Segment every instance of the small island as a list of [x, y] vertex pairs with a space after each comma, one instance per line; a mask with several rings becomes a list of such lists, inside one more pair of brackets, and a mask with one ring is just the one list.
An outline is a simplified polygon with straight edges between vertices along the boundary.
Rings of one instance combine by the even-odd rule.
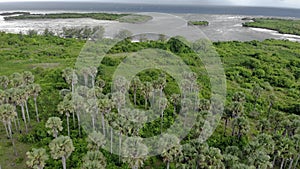
[[0, 13], [1, 16], [5, 16], [16, 15], [27, 15], [31, 13], [29, 12], [3, 12], [5, 13]]
[[128, 14], [123, 14], [105, 13], [60, 13], [42, 14], [36, 14], [26, 13], [16, 16], [8, 16], [3, 18], [6, 20], [15, 20], [34, 19], [61, 19], [80, 18], [90, 18], [98, 20], [116, 20], [125, 16], [130, 15]]
[[208, 26], [209, 24], [209, 22], [207, 21], [189, 21], [188, 24], [188, 26]]
[[280, 33], [287, 34], [300, 35], [300, 20], [285, 19], [275, 18], [253, 18], [251, 22], [249, 22], [243, 23], [243, 26], [246, 27], [263, 28], [277, 31]]
[[107, 20], [123, 22], [130, 23], [144, 23], [152, 19], [152, 16], [133, 14], [126, 14], [106, 13], [61, 13], [41, 14], [34, 14], [27, 12], [7, 12], [9, 13], [4, 13], [0, 14], [1, 15], [6, 16], [3, 18], [7, 21], [14, 20], [36, 19], [72, 19], [85, 18], [89, 18], [99, 20]]

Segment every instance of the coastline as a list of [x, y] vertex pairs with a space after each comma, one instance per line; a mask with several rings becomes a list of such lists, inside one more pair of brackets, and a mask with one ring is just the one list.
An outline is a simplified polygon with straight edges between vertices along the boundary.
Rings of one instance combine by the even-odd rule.
[[[210, 40], [214, 42], [221, 41], [246, 41], [257, 40], [261, 41], [267, 39], [279, 39], [288, 40], [296, 42], [300, 42], [300, 36], [287, 34], [282, 34], [276, 31], [271, 31], [273, 30], [258, 28], [260, 29], [242, 27], [242, 24], [247, 21], [241, 19], [247, 17], [251, 18], [258, 17], [262, 17], [266, 18], [271, 16], [259, 16], [237, 15], [222, 15], [200, 14], [173, 14], [187, 20], [200, 20], [207, 21], [210, 23], [208, 26], [199, 28]], [[71, 28], [69, 27], [102, 26], [105, 28], [109, 25], [118, 25], [123, 24], [117, 21], [99, 20], [88, 18], [83, 18], [49, 19], [19, 20], [14, 20], [4, 21], [4, 16], [0, 16], [0, 31], [4, 31], [10, 33], [18, 33], [20, 32], [25, 33], [30, 30], [37, 30], [38, 32], [42, 32], [47, 28], [53, 32], [60, 33], [63, 27]], [[42, 10], [34, 10], [30, 11], [22, 10], [15, 10], [13, 11], [0, 11], [1, 13], [8, 12], [29, 12], [33, 14], [46, 14], [61, 13], [91, 13], [91, 11], [79, 11], [59, 10], [48, 11]], [[297, 19], [299, 18], [287, 17], [278, 17], [276, 18], [291, 19]], [[94, 12], [101, 13], [111, 13], [113, 12], [98, 11]], [[120, 14], [124, 12], [117, 12]]]

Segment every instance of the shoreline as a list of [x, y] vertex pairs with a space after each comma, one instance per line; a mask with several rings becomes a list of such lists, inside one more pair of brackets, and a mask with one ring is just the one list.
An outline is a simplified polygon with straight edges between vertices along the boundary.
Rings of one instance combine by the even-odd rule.
[[[261, 41], [267, 39], [280, 39], [293, 41], [300, 42], [300, 36], [287, 34], [282, 34], [278, 32], [267, 29], [259, 28], [261, 29], [255, 29], [251, 27], [243, 27], [242, 25], [245, 21], [241, 18], [250, 17], [252, 18], [256, 16], [238, 15], [221, 15], [199, 14], [180, 14], [176, 15], [188, 21], [195, 20], [204, 20], [210, 23], [208, 26], [199, 28], [203, 33], [207, 35], [208, 39], [214, 42], [223, 41], [246, 41], [257, 40]], [[44, 31], [47, 28], [52, 31], [59, 33], [63, 27], [82, 27], [89, 26], [91, 27], [97, 25], [105, 27], [112, 24], [116, 26], [121, 26], [119, 21], [103, 20], [98, 20], [90, 18], [82, 18], [44, 19], [36, 19], [6, 20], [2, 19], [6, 16], [0, 16], [0, 31], [11, 33], [18, 33], [20, 32], [25, 33], [30, 30]], [[40, 10], [38, 11], [27, 11], [33, 14], [38, 13], [36, 14], [67, 13], [74, 13], [74, 11], [58, 11], [60, 10], [50, 11]], [[28, 12], [24, 10], [21, 11], [15, 10], [13, 11], [0, 11], [0, 13], [7, 12]], [[88, 11], [75, 12], [78, 13], [91, 13]], [[293, 19], [290, 17], [279, 17], [286, 19]], [[125, 14], [120, 12], [119, 12], [119, 14]]]

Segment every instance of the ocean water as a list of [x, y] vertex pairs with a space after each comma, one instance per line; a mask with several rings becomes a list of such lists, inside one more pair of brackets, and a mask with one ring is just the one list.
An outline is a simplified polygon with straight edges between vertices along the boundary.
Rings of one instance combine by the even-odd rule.
[[256, 7], [250, 7], [228, 6], [216, 6], [194, 5], [162, 5], [158, 4], [154, 5], [146, 4], [133, 4], [111, 3], [83, 2], [2, 2], [0, 5], [0, 11], [4, 11], [21, 10], [30, 11], [34, 10], [43, 11], [60, 11], [58, 10], [67, 11], [94, 11], [127, 12], [152, 12], [171, 13], [184, 14], [182, 13], [203, 14], [208, 14], [231, 15], [253, 15], [270, 16], [289, 17], [300, 18], [300, 9], [280, 8]]

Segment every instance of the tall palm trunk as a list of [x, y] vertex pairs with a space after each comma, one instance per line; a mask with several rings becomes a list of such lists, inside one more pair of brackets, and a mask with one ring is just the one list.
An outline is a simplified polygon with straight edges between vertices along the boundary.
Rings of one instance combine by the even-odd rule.
[[274, 155], [274, 156], [272, 164], [273, 168], [275, 168], [275, 164], [277, 155]]
[[162, 109], [161, 113], [161, 117], [162, 115], [161, 120], [161, 127], [160, 125], [161, 133], [162, 133], [163, 122], [164, 118], [164, 111]]
[[106, 136], [105, 133], [105, 126], [104, 113], [102, 112], [101, 114], [102, 126], [104, 138]]
[[112, 151], [113, 147], [113, 143], [112, 145], [113, 141], [113, 129], [114, 128], [110, 127], [110, 136], [111, 134], [110, 139], [110, 143], [111, 141], [110, 146], [110, 151], [112, 155], [113, 149]]
[[75, 114], [77, 115], [78, 127], [79, 137], [81, 137], [81, 123], [80, 125], [81, 122], [79, 113]]
[[228, 122], [228, 119], [226, 117], [224, 124], [224, 137], [226, 134]]
[[10, 138], [10, 135], [5, 121], [3, 121], [3, 124], [5, 128], [6, 133], [8, 138]]
[[24, 106], [22, 103], [21, 105], [22, 117], [25, 125], [26, 133], [28, 133], [27, 121], [26, 120], [25, 113]]
[[16, 119], [18, 127], [19, 132], [21, 133], [22, 131], [21, 132], [20, 121], [17, 113]]
[[298, 154], [297, 158], [294, 165], [294, 169], [296, 169], [300, 158], [300, 154]]
[[69, 120], [69, 116], [67, 116], [67, 123], [68, 135], [70, 138], [70, 133]]
[[147, 110], [147, 107], [148, 101], [147, 97], [144, 98], [145, 104], [145, 110]]
[[167, 163], [167, 169], [169, 169], [170, 162], [168, 160]]
[[36, 114], [37, 122], [40, 122], [39, 117], [38, 108], [37, 103], [37, 99], [38, 98], [34, 97], [34, 101]]
[[96, 115], [92, 114], [92, 123], [93, 131], [95, 131], [95, 116]]
[[88, 86], [88, 75], [83, 75], [84, 77], [84, 83], [87, 88]]
[[17, 119], [13, 120], [16, 132], [17, 130], [18, 132], [18, 128], [16, 120]]
[[136, 93], [137, 91], [135, 87], [134, 92], [134, 104], [136, 107]]
[[[22, 133], [20, 125], [20, 122], [18, 113], [17, 111], [16, 121], [17, 119], [18, 129], [21, 134]], [[15, 110], [17, 110], [17, 108], [16, 104], [13, 104]]]
[[18, 155], [15, 145], [12, 132], [11, 127], [11, 123], [9, 120], [8, 125], [8, 129], [11, 141], [12, 141], [13, 150], [16, 157]]
[[121, 153], [122, 145], [121, 147], [122, 141], [122, 134], [123, 133], [119, 132], [119, 162], [121, 157]]
[[291, 157], [289, 168], [287, 169], [292, 169], [294, 159], [292, 158]]
[[30, 125], [30, 114], [29, 113], [27, 101], [25, 101], [25, 107], [27, 115], [28, 122]]
[[66, 169], [66, 157], [64, 156], [62, 156], [62, 161], [63, 169]]
[[271, 102], [268, 109], [268, 115], [267, 116], [269, 120], [271, 110], [273, 105]]
[[283, 169], [284, 164], [285, 160], [286, 159], [282, 158], [281, 166], [280, 169]]
[[73, 119], [73, 125], [74, 128], [75, 130], [76, 126], [75, 122], [76, 124], [75, 119], [75, 112], [72, 113]]

